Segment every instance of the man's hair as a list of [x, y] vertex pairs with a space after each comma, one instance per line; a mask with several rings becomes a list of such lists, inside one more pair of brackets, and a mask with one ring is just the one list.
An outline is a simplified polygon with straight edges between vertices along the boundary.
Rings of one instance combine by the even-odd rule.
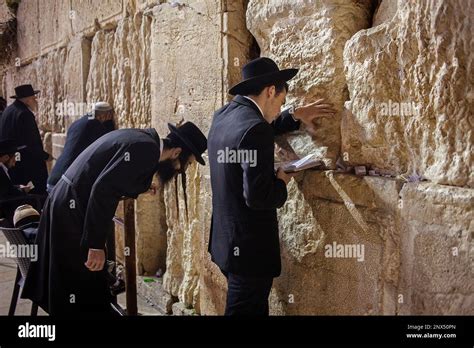
[[289, 89], [288, 84], [286, 81], [277, 81], [277, 82], [264, 85], [250, 87], [246, 93], [246, 95], [252, 95], [257, 96], [261, 94], [262, 92], [266, 87], [275, 86], [275, 90], [277, 95], [281, 93], [285, 90], [286, 92]]

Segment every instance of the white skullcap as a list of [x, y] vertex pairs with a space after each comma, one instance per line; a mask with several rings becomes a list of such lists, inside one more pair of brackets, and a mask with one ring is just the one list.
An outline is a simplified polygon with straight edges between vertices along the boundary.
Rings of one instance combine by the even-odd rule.
[[108, 111], [112, 110], [112, 108], [110, 104], [106, 102], [102, 102], [102, 101], [94, 104], [93, 111]]

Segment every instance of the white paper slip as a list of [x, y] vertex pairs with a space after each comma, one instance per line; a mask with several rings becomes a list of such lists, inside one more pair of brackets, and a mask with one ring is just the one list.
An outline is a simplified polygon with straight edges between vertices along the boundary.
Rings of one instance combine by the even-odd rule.
[[276, 168], [281, 167], [283, 167], [283, 170], [288, 173], [292, 172], [296, 172], [311, 168], [313, 168], [322, 165], [323, 163], [322, 161], [316, 158], [315, 158], [313, 154], [311, 154], [299, 159], [282, 163], [276, 164]]

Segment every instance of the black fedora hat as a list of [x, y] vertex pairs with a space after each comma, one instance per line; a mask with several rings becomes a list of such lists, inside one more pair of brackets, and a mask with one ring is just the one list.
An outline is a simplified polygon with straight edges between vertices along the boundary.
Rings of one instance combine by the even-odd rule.
[[14, 140], [10, 139], [0, 139], [0, 155], [11, 154], [16, 152], [25, 148], [27, 146], [17, 146]]
[[31, 84], [24, 84], [26, 85], [22, 85], [15, 87], [15, 91], [16, 95], [9, 97], [15, 99], [23, 98], [27, 97], [32, 96], [39, 93], [41, 91], [37, 90], [34, 90]]
[[251, 88], [258, 86], [263, 86], [280, 81], [287, 81], [293, 78], [297, 73], [299, 69], [288, 69], [280, 70], [277, 65], [272, 59], [265, 57], [260, 57], [253, 60], [246, 64], [242, 69], [242, 81], [235, 85], [229, 90], [229, 94], [233, 95], [240, 94], [245, 94]]
[[179, 139], [196, 158], [196, 159], [200, 164], [205, 165], [205, 162], [202, 157], [202, 153], [206, 152], [207, 146], [207, 140], [205, 136], [195, 124], [191, 122], [187, 122], [178, 127], [168, 122], [168, 126], [172, 134], [178, 137]]

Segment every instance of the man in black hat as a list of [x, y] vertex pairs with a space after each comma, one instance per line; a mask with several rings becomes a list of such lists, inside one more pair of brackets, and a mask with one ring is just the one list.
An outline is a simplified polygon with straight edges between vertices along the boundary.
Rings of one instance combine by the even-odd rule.
[[261, 57], [250, 62], [244, 66], [242, 71], [243, 81], [231, 88], [229, 93], [235, 96], [232, 101], [217, 111], [214, 115], [208, 137], [209, 145], [208, 153], [209, 157], [213, 198], [213, 208], [209, 247], [212, 260], [220, 267], [228, 282], [228, 288], [225, 315], [269, 315], [268, 298], [271, 289], [273, 278], [280, 275], [281, 269], [277, 214], [276, 209], [282, 207], [287, 198], [286, 186], [292, 177], [280, 168], [275, 174], [274, 167], [274, 136], [288, 131], [297, 130], [302, 122], [311, 127], [314, 118], [333, 115], [335, 111], [331, 105], [321, 100], [297, 109], [287, 110], [280, 114], [281, 107], [285, 102], [288, 86], [286, 82], [295, 76], [298, 69], [279, 70], [277, 64], [269, 58]]
[[13, 140], [9, 139], [4, 139], [0, 141], [0, 209], [1, 213], [11, 224], [13, 221], [13, 215], [16, 208], [21, 205], [27, 203], [36, 202], [36, 199], [27, 195], [30, 190], [30, 186], [14, 185], [12, 182], [8, 171], [16, 165], [16, 155], [18, 151], [22, 150], [25, 146], [17, 146]]
[[160, 139], [155, 129], [123, 129], [113, 131], [101, 137], [81, 153], [71, 165], [51, 192], [44, 206], [37, 239], [39, 257], [38, 262], [32, 263], [21, 295], [37, 303], [51, 315], [82, 315], [89, 314], [106, 315], [111, 313], [110, 296], [104, 264], [106, 259], [105, 246], [108, 234], [113, 228], [113, 217], [120, 199], [124, 196], [134, 198], [150, 189], [154, 174], [157, 173], [162, 183], [166, 183], [179, 173], [184, 173], [188, 165], [195, 160], [201, 164], [205, 164], [201, 155], [207, 148], [207, 140], [200, 130], [190, 121], [178, 127], [169, 124], [170, 132], [166, 138]]
[[6, 108], [0, 117], [0, 138], [7, 139], [12, 139], [17, 143], [27, 146], [20, 153], [17, 165], [9, 173], [14, 184], [19, 184], [26, 185], [30, 180], [34, 184], [34, 188], [30, 193], [41, 194], [46, 194], [46, 183], [48, 175], [46, 161], [51, 158], [44, 150], [41, 138], [35, 118], [34, 114], [38, 108], [37, 97], [38, 91], [33, 89], [31, 85], [27, 84], [16, 87], [15, 90], [16, 95], [10, 97], [17, 100]]

